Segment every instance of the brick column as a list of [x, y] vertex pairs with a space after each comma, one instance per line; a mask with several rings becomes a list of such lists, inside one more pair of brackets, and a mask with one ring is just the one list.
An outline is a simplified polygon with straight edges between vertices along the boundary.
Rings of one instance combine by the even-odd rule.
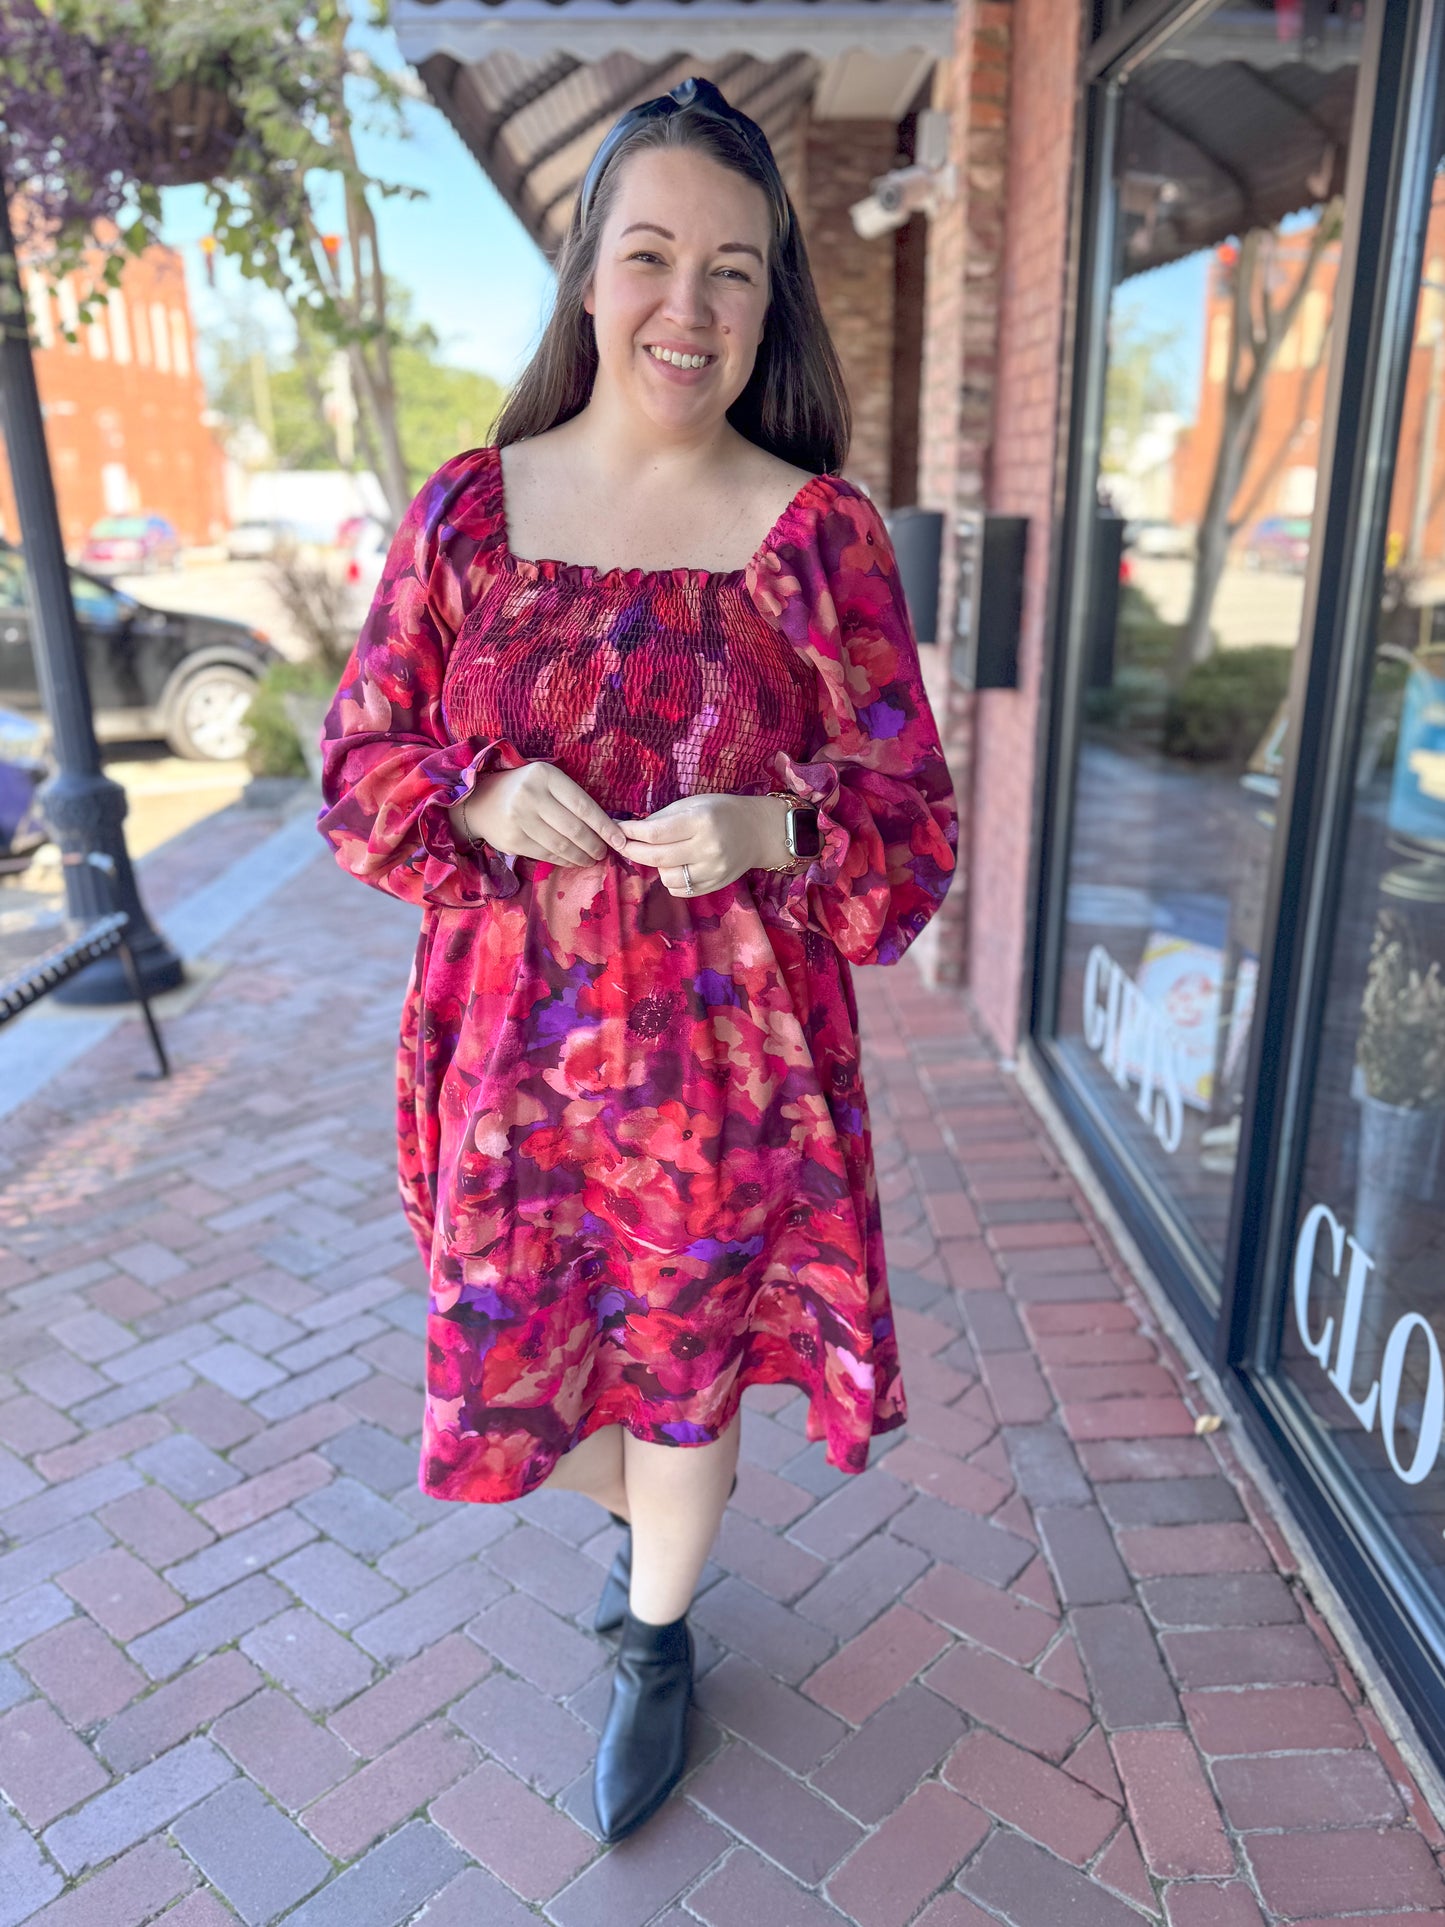
[[1060, 385], [1072, 303], [1067, 252], [1082, 9], [1063, 0], [1017, 0], [1013, 7], [984, 6], [981, 12], [1012, 15], [1013, 83], [1007, 113], [1007, 217], [1002, 276], [998, 285], [993, 439], [986, 473], [990, 508], [1030, 518], [1018, 690], [982, 692], [976, 700], [970, 883], [974, 908], [969, 931], [969, 981], [976, 1009], [1001, 1049], [1012, 1050], [1026, 1016], [1031, 937], [1030, 869], [1045, 648], [1045, 605], [1053, 539], [1052, 514], [1061, 422], [1068, 403]]
[[954, 524], [958, 512], [987, 507], [995, 415], [995, 380], [1005, 233], [1009, 71], [1014, 7], [1003, 0], [959, 0], [954, 54], [936, 70], [933, 106], [951, 117], [950, 155], [958, 179], [958, 197], [934, 213], [929, 228], [920, 432], [919, 501], [946, 515], [938, 649], [926, 652], [929, 695], [939, 720], [960, 809], [959, 871], [942, 909], [920, 941], [918, 960], [927, 981], [956, 985], [969, 979], [969, 930], [974, 894], [975, 714], [979, 699], [959, 690], [950, 679], [948, 638], [953, 634], [956, 584]]
[[868, 194], [871, 180], [894, 166], [899, 134], [893, 122], [874, 120], [810, 121], [805, 135], [805, 231], [810, 262], [824, 314], [843, 366], [854, 414], [854, 432], [846, 467], [848, 477], [864, 486], [881, 507], [890, 507], [893, 329], [896, 244], [890, 235], [866, 242], [855, 233], [847, 209]]

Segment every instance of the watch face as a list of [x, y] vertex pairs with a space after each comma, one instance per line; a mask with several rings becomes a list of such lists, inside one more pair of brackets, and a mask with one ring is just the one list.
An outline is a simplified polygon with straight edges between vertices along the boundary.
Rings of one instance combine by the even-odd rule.
[[816, 859], [821, 853], [821, 835], [816, 806], [799, 806], [789, 812], [790, 846], [795, 856]]

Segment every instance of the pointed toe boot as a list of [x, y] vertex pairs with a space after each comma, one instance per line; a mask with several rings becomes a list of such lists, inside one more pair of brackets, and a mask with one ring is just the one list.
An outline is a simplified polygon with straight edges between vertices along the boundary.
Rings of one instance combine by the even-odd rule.
[[616, 1514], [608, 1513], [613, 1523], [623, 1528], [625, 1535], [606, 1577], [594, 1619], [594, 1629], [601, 1634], [617, 1630], [623, 1624], [629, 1601], [632, 1544], [630, 1525]]
[[694, 1652], [692, 1637], [685, 1618], [661, 1627], [637, 1620], [629, 1611], [624, 1617], [611, 1698], [596, 1757], [593, 1782], [594, 1801], [603, 1840], [610, 1845], [636, 1830], [661, 1807], [681, 1777], [686, 1757], [687, 1714], [691, 1696]]

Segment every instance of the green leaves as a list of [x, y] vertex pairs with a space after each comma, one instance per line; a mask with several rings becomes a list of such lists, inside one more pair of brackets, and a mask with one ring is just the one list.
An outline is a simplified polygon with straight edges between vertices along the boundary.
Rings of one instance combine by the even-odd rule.
[[[311, 190], [317, 173], [339, 178], [359, 194], [416, 191], [372, 180], [356, 163], [349, 135], [352, 99], [360, 88], [366, 109], [397, 115], [403, 98], [390, 77], [344, 45], [349, 13], [334, 0], [6, 0], [0, 11], [0, 122], [14, 179], [22, 181], [50, 247], [38, 267], [54, 281], [85, 266], [99, 244], [105, 256], [137, 254], [160, 237], [160, 187], [191, 163], [210, 188], [218, 244], [247, 274], [297, 301], [322, 296], [322, 311], [336, 319], [322, 272], [302, 238], [311, 222]], [[214, 154], [194, 154], [199, 109], [209, 114]], [[369, 0], [367, 20], [383, 24], [387, 7]], [[116, 284], [107, 260], [100, 272], [103, 285]]]

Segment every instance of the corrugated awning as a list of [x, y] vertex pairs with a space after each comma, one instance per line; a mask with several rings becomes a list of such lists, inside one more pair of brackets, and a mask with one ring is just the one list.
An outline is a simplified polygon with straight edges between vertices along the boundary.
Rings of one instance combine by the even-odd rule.
[[952, 50], [953, 0], [395, 0], [391, 15], [402, 52], [417, 67], [439, 55], [461, 62], [476, 62], [504, 50], [532, 60], [566, 54], [591, 62], [620, 51], [645, 61], [673, 52], [724, 59], [745, 47], [763, 62], [790, 55], [822, 59], [853, 50], [884, 56], [910, 50], [941, 58]]
[[1135, 274], [1314, 208], [1343, 190], [1354, 107], [1361, 35], [1355, 20], [1330, 18], [1326, 35], [1308, 49], [1280, 34], [1273, 16], [1226, 13], [1187, 30], [1129, 79], [1116, 170], [1121, 192], [1121, 273]]
[[709, 78], [764, 129], [786, 181], [799, 179], [804, 109], [827, 62], [863, 63], [890, 117], [899, 119], [935, 60], [951, 51], [954, 0], [394, 0], [393, 19], [401, 49], [515, 214], [550, 258], [560, 244], [578, 186], [601, 136], [625, 107], [669, 90], [690, 73]]

